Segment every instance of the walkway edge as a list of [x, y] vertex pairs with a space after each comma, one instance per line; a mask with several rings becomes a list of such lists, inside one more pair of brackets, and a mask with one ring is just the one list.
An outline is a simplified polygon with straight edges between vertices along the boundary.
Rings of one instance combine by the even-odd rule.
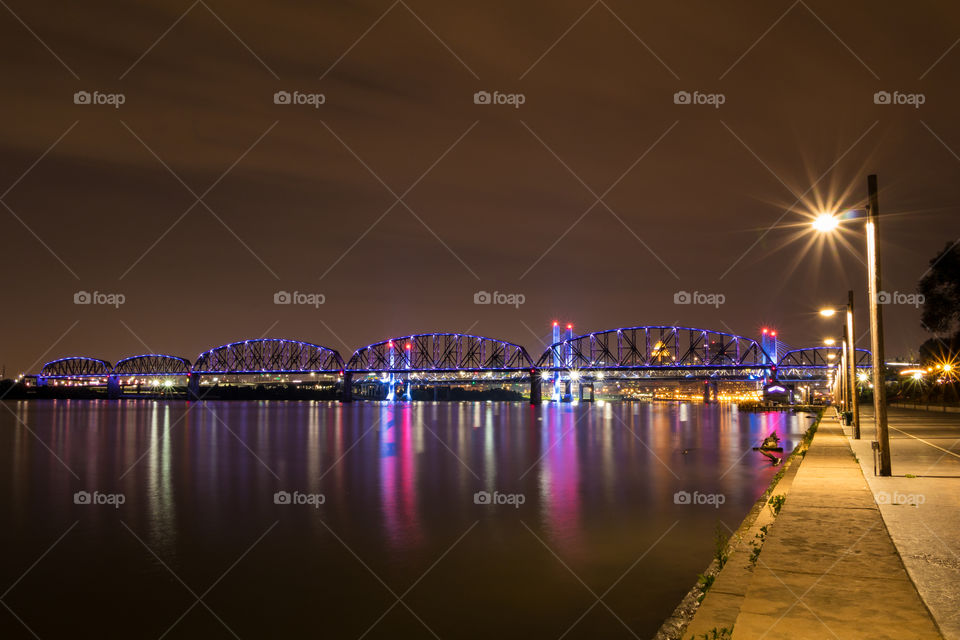
[[742, 600], [745, 596], [746, 586], [738, 596], [736, 584], [740, 581], [733, 574], [740, 573], [751, 552], [749, 543], [763, 526], [773, 520], [773, 515], [767, 505], [774, 493], [787, 493], [824, 415], [821, 410], [801, 441], [784, 461], [780, 470], [772, 479], [769, 486], [756, 502], [735, 531], [731, 531], [726, 551], [728, 559], [722, 569], [715, 558], [701, 575], [713, 578], [713, 584], [706, 591], [699, 580], [684, 597], [671, 615], [663, 623], [653, 640], [682, 640], [689, 633], [705, 633], [715, 628], [732, 627], [739, 612], [739, 604], [729, 598]]

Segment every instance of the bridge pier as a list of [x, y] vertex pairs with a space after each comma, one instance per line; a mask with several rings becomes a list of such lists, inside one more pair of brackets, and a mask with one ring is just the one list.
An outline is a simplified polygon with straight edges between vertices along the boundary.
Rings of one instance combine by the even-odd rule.
[[[579, 398], [580, 402], [594, 402], [594, 383], [581, 383], [579, 386]], [[583, 392], [588, 389], [589, 391], [589, 397], [585, 397]]]
[[529, 376], [530, 400], [530, 405], [538, 405], [542, 404], [542, 378], [535, 369], [531, 369]]
[[199, 386], [201, 376], [196, 373], [188, 374], [187, 393], [188, 400], [195, 401], [201, 400]]
[[343, 380], [342, 384], [340, 401], [343, 403], [348, 403], [353, 401], [352, 376], [352, 372], [345, 371], [343, 375]]
[[703, 399], [704, 404], [716, 403], [718, 400], [718, 384], [716, 381], [704, 380]]
[[114, 375], [110, 375], [108, 378], [108, 384], [107, 391], [108, 399], [119, 399], [122, 394], [118, 376]]

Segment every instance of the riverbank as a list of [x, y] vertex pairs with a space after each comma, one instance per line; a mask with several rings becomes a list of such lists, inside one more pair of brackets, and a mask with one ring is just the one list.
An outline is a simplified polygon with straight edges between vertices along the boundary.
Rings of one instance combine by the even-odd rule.
[[796, 466], [788, 488], [780, 481], [775, 493], [786, 495], [779, 514], [766, 525], [754, 524], [763, 534], [743, 549], [734, 551], [713, 582], [691, 623], [684, 630], [682, 637], [735, 638], [903, 638], [908, 629], [911, 638], [942, 638], [937, 626], [909, 576], [886, 527], [861, 468], [836, 418], [823, 416], [806, 454]]
[[715, 629], [732, 628], [750, 576], [745, 572], [752, 566], [751, 558], [780, 508], [781, 496], [785, 497], [823, 417], [822, 409], [801, 441], [781, 465], [781, 469], [774, 477], [764, 494], [759, 498], [735, 531], [726, 526], [728, 538], [725, 544], [719, 544], [714, 559], [655, 636], [655, 640], [679, 640], [695, 633], [708, 633]]

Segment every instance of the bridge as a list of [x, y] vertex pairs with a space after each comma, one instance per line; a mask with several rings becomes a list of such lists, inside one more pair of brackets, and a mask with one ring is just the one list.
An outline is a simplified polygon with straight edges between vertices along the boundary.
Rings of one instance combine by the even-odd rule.
[[[472, 383], [522, 385], [528, 386], [532, 403], [540, 403], [543, 382], [551, 383], [553, 399], [570, 399], [572, 383], [592, 393], [593, 385], [602, 381], [704, 381], [715, 392], [718, 381], [765, 382], [824, 382], [841, 361], [842, 346], [822, 346], [785, 350], [766, 331], [760, 340], [721, 331], [668, 325], [647, 325], [608, 329], [573, 336], [570, 325], [563, 340], [555, 324], [553, 341], [535, 362], [523, 346], [495, 338], [455, 332], [420, 333], [390, 338], [357, 349], [346, 362], [336, 349], [306, 341], [280, 338], [258, 338], [228, 343], [200, 353], [192, 362], [176, 355], [146, 354], [125, 358], [112, 365], [106, 360], [84, 356], [63, 357], [46, 363], [35, 377], [37, 385], [106, 386], [110, 397], [120, 397], [127, 391], [153, 387], [186, 389], [189, 398], [202, 398], [201, 385], [253, 383], [325, 383], [335, 388], [342, 402], [352, 401], [355, 389], [359, 397], [391, 400], [411, 398], [411, 386], [436, 386]], [[856, 366], [863, 371], [871, 366], [870, 351], [857, 349]]]
[[[842, 346], [819, 346], [814, 347], [787, 351], [778, 362], [778, 379], [785, 381], [797, 381], [826, 380], [830, 371], [835, 370], [845, 350]], [[866, 372], [872, 369], [872, 355], [869, 350], [856, 348], [855, 367], [860, 372]]]
[[344, 400], [351, 399], [354, 380], [363, 387], [372, 385], [385, 387], [385, 400], [395, 400], [398, 385], [407, 384], [402, 392], [406, 399], [410, 399], [410, 385], [416, 383], [451, 384], [481, 380], [485, 382], [518, 382], [534, 375], [534, 363], [523, 346], [487, 337], [457, 333], [428, 333], [393, 338], [363, 347], [354, 352], [347, 365], [344, 378]]

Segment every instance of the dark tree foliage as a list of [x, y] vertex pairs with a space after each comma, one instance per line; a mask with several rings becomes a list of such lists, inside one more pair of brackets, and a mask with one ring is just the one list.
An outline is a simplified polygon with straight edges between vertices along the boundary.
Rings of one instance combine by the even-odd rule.
[[930, 262], [930, 268], [918, 284], [918, 290], [924, 297], [921, 320], [923, 326], [926, 331], [933, 333], [934, 337], [924, 342], [919, 349], [921, 363], [953, 361], [960, 352], [960, 243], [948, 243]]
[[925, 329], [939, 337], [956, 336], [960, 333], [960, 243], [947, 243], [949, 244], [930, 261], [930, 269], [919, 282], [918, 290], [924, 297], [921, 321]]

